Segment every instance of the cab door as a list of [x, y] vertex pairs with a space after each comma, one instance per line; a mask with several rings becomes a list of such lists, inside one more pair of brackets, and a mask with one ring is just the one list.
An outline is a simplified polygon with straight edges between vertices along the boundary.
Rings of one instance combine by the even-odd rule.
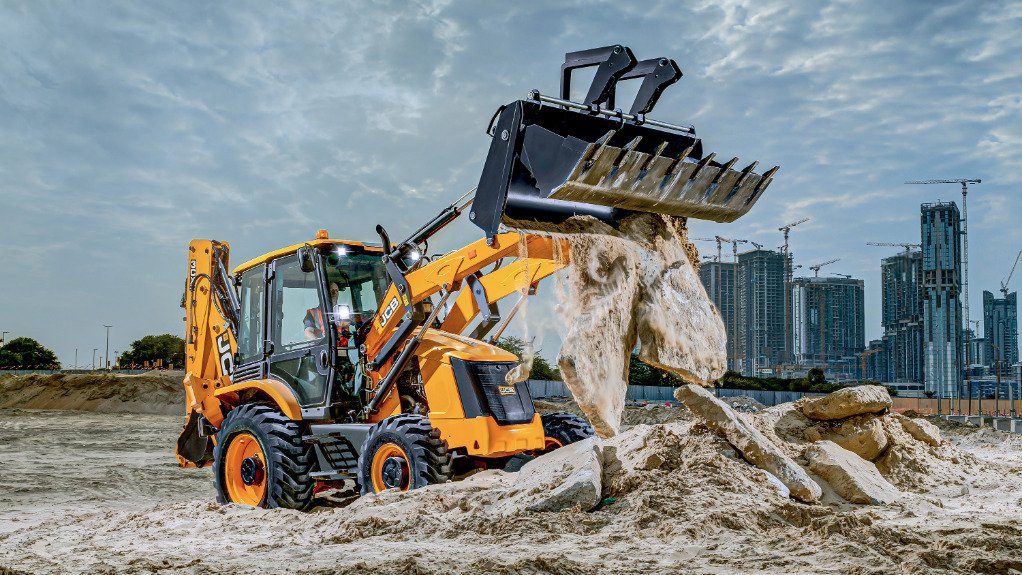
[[322, 292], [321, 265], [311, 272], [303, 272], [297, 255], [290, 255], [273, 261], [269, 287], [269, 376], [284, 382], [292, 388], [302, 407], [303, 418], [324, 417], [330, 374], [331, 327], [324, 303], [326, 298]]

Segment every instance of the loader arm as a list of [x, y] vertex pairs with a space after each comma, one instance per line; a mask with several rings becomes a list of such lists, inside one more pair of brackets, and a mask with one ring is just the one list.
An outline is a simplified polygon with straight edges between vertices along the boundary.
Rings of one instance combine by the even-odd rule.
[[[476, 278], [484, 269], [500, 260], [511, 258], [515, 261], [479, 278], [479, 283], [487, 289], [486, 301], [492, 303], [524, 287], [529, 287], [566, 265], [568, 260], [568, 246], [566, 241], [546, 236], [511, 232], [498, 234], [491, 239], [481, 239], [408, 272], [401, 282], [393, 282], [382, 299], [381, 305], [365, 338], [371, 405], [376, 406], [388, 395], [394, 395], [389, 385], [391, 371], [404, 369], [405, 365], [394, 365], [400, 351], [413, 341], [415, 329], [423, 327], [421, 317], [416, 318], [416, 307], [438, 292], [452, 293], [459, 290], [469, 277]], [[468, 288], [457, 297], [444, 325], [444, 330], [459, 334], [480, 311], [479, 304]]]
[[504, 298], [518, 292], [524, 297], [535, 294], [541, 281], [568, 265], [568, 254], [565, 247], [562, 258], [547, 259], [536, 257], [529, 257], [516, 260], [487, 273], [467, 277], [469, 285], [463, 288], [455, 300], [442, 324], [441, 329], [451, 333], [461, 334], [478, 315], [483, 314], [482, 321], [469, 337], [480, 340], [498, 323], [506, 324], [512, 317], [501, 317], [494, 305]]

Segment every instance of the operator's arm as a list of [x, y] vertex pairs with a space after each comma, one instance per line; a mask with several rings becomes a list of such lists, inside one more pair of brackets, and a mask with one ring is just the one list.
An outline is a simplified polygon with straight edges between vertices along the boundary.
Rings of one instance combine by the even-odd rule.
[[307, 341], [317, 340], [323, 336], [323, 332], [317, 325], [316, 319], [314, 316], [314, 308], [306, 311], [307, 312], [303, 321], [304, 327], [304, 335]]

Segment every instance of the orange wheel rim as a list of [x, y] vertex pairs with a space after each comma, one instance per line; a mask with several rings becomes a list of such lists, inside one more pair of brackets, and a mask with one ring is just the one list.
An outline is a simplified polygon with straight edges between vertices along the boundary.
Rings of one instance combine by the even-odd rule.
[[378, 493], [391, 488], [399, 488], [403, 491], [410, 490], [410, 466], [408, 458], [404, 450], [400, 447], [392, 443], [386, 443], [379, 448], [373, 456], [371, 468], [371, 479], [374, 491]]
[[242, 432], [231, 437], [226, 452], [223, 470], [223, 479], [228, 495], [228, 499], [232, 502], [256, 506], [261, 505], [265, 499], [267, 487], [266, 474], [266, 457], [257, 439], [249, 433]]
[[550, 450], [559, 448], [564, 446], [559, 440], [549, 437], [545, 437], [545, 450]]

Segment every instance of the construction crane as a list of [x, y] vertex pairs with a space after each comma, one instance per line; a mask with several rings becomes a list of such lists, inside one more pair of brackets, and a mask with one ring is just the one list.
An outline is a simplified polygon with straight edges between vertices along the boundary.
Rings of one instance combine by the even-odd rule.
[[836, 273], [832, 272], [831, 271], [831, 275], [847, 278], [845, 279], [851, 279], [853, 276], [849, 274]]
[[785, 293], [783, 298], [784, 310], [784, 354], [782, 361], [786, 363], [790, 361], [790, 315], [791, 313], [789, 300], [790, 298], [790, 287], [792, 276], [791, 258], [789, 252], [789, 233], [792, 228], [810, 220], [806, 217], [777, 228], [783, 233], [784, 241], [782, 249], [782, 253], [784, 258], [784, 287]]
[[716, 242], [717, 248], [717, 256], [715, 261], [720, 262], [722, 257], [721, 252], [721, 246], [722, 240], [718, 235], [714, 238], [700, 238], [698, 237], [690, 239], [697, 241], [703, 241]]
[[755, 247], [755, 249], [760, 250], [764, 247], [764, 245], [756, 242], [754, 241], [749, 240], [748, 243], [749, 243]]
[[813, 270], [815, 274], [815, 277], [819, 277], [819, 272], [821, 268], [827, 265], [840, 261], [840, 257], [835, 259], [832, 259], [824, 262], [809, 266], [809, 269]]
[[[926, 180], [913, 180], [905, 182], [905, 184], [944, 184], [955, 183], [960, 184], [962, 193], [962, 216], [961, 220], [962, 226], [961, 234], [963, 239], [962, 254], [962, 263], [963, 267], [962, 280], [962, 290], [964, 299], [963, 312], [964, 319], [967, 326], [970, 320], [969, 307], [968, 272], [968, 238], [967, 215], [967, 197], [969, 184], [978, 184], [982, 183], [982, 179], [930, 179]], [[960, 404], [961, 394], [959, 389], [959, 402]], [[968, 371], [966, 371], [967, 378], [968, 380]], [[966, 354], [969, 352], [966, 348]]]
[[1001, 284], [1000, 290], [1004, 298], [1007, 298], [1008, 294], [1008, 284], [1015, 270], [1020, 257], [1022, 257], [1022, 251], [1020, 251], [1016, 258], [1011, 270], [1006, 279], [1000, 282]]
[[908, 243], [886, 242], [866, 242], [866, 245], [874, 246], [895, 247], [901, 246], [905, 249], [906, 253], [910, 252], [912, 248], [921, 248], [921, 244]]
[[860, 376], [863, 381], [867, 380], [866, 379], [866, 361], [867, 357], [882, 351], [882, 348], [874, 348], [870, 349], [867, 349], [859, 354], [861, 359], [860, 368]]

